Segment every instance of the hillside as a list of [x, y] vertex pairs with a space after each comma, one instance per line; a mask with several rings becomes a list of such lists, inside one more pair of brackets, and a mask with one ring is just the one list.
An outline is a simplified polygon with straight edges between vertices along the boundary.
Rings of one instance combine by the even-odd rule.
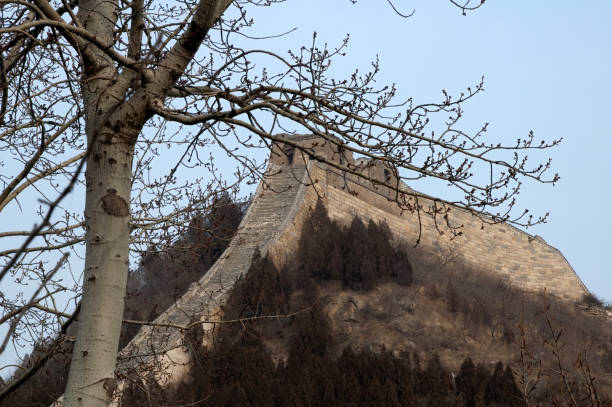
[[[196, 219], [186, 227], [184, 237], [142, 259], [141, 267], [131, 275], [125, 319], [154, 321], [142, 328], [136, 323], [125, 324], [118, 376], [122, 379], [117, 396], [122, 405], [343, 405], [477, 406], [484, 405], [612, 405], [612, 311], [595, 301], [561, 253], [542, 240], [505, 224], [489, 224], [486, 219], [443, 205], [400, 184], [403, 196], [382, 184], [393, 185], [393, 177], [381, 163], [354, 159], [308, 136], [296, 140], [315, 154], [329, 161], [347, 160], [358, 170], [379, 182], [365, 182], [354, 174], [342, 174], [293, 150], [273, 148], [268, 171], [244, 217], [240, 208], [228, 202], [218, 207], [229, 209]], [[36, 400], [54, 400], [62, 391], [65, 354], [50, 375], [42, 373], [28, 385], [44, 394]], [[417, 204], [421, 211], [410, 211], [408, 206]]]
[[611, 327], [605, 317], [586, 312], [578, 306], [544, 294], [531, 296], [484, 275], [463, 271], [428, 268], [426, 273], [413, 271], [409, 249], [393, 244], [393, 237], [385, 224], [363, 223], [358, 217], [346, 228], [330, 220], [323, 205], [318, 203], [305, 225], [299, 251], [279, 270], [269, 258], [256, 253], [249, 271], [235, 285], [223, 309], [225, 319], [238, 322], [217, 325], [210, 346], [203, 345], [204, 333], [198, 324], [185, 339], [193, 361], [182, 380], [164, 387], [148, 375], [148, 394], [142, 391], [142, 383], [132, 384], [123, 395], [123, 405], [139, 405], [146, 396], [157, 404], [317, 406], [340, 405], [402, 406], [407, 405], [517, 405], [565, 405], [573, 398], [578, 405], [611, 405], [612, 367]]

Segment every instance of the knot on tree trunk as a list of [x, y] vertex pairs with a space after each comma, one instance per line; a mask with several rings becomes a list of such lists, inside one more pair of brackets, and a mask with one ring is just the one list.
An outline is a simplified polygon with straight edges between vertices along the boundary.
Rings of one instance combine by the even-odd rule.
[[121, 197], [117, 194], [115, 189], [108, 189], [106, 194], [101, 198], [102, 204], [103, 209], [105, 213], [111, 216], [118, 217], [125, 217], [129, 215], [129, 206], [127, 202]]

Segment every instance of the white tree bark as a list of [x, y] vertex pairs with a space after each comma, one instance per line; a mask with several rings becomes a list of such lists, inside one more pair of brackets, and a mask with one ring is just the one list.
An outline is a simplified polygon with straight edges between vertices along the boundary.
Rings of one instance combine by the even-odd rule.
[[125, 290], [128, 272], [129, 240], [129, 205], [131, 186], [132, 148], [120, 139], [108, 144], [98, 138], [95, 142], [86, 173], [87, 195], [85, 212], [86, 222], [86, 256], [82, 299], [77, 339], [73, 353], [69, 379], [64, 400], [64, 406], [108, 406], [114, 387], [114, 372], [123, 312]]
[[[125, 97], [120, 81], [114, 83], [109, 79], [117, 76], [114, 62], [100, 50], [88, 46], [90, 52], [84, 59], [84, 79], [81, 89], [85, 106], [87, 139], [89, 151], [86, 174], [85, 220], [86, 226], [86, 255], [83, 282], [83, 294], [77, 336], [64, 401], [64, 406], [105, 406], [109, 404], [114, 386], [114, 370], [121, 326], [129, 257], [131, 171], [133, 152], [133, 142], [122, 126], [111, 127], [111, 116], [122, 107], [117, 103]], [[78, 18], [85, 29], [106, 43], [111, 43], [115, 22], [117, 17], [116, 2], [101, 3], [90, 0], [80, 1]]]

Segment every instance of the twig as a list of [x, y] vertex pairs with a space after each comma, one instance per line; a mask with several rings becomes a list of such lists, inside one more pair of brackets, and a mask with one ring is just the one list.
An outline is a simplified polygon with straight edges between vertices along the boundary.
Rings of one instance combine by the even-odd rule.
[[3, 388], [0, 392], [0, 403], [8, 396], [22, 385], [38, 371], [53, 355], [55, 351], [63, 341], [67, 331], [70, 326], [76, 319], [79, 313], [81, 304], [79, 303], [74, 311], [68, 320], [64, 322], [58, 336], [45, 354], [45, 355], [37, 359], [33, 366], [23, 374]]

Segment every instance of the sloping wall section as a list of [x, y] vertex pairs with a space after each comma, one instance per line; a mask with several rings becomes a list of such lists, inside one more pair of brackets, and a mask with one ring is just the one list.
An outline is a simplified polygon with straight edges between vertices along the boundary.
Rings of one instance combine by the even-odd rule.
[[565, 258], [558, 250], [547, 244], [541, 237], [535, 237], [507, 224], [485, 225], [481, 219], [461, 209], [452, 209], [449, 215], [450, 224], [457, 226], [462, 225], [461, 229], [462, 234], [451, 239], [448, 232], [441, 236], [439, 230], [445, 232], [445, 225], [436, 227], [432, 218], [428, 216], [419, 216], [415, 213], [399, 210], [396, 203], [388, 199], [385, 195], [359, 183], [348, 181], [338, 174], [315, 165], [315, 170], [311, 172], [321, 177], [326, 177], [325, 190], [328, 212], [332, 218], [348, 222], [356, 215], [362, 217], [386, 222], [395, 236], [410, 244], [414, 244], [419, 237], [419, 228], [421, 235], [417, 249], [421, 256], [430, 257], [430, 261], [454, 262], [467, 268], [492, 273], [508, 283], [528, 291], [536, 292], [545, 291], [571, 301], [579, 300], [588, 291]]
[[183, 332], [175, 326], [186, 326], [195, 321], [210, 321], [204, 324], [205, 331], [214, 329], [216, 321], [222, 320], [222, 306], [236, 280], [248, 270], [256, 250], [265, 255], [283, 236], [285, 232], [296, 233], [290, 225], [297, 212], [302, 206], [306, 173], [306, 166], [282, 166], [271, 163], [268, 168], [240, 225], [230, 245], [202, 279], [192, 284], [186, 293], [173, 305], [155, 320], [152, 326], [144, 326], [119, 355], [119, 368], [127, 373], [132, 368], [150, 365], [154, 371], [162, 371], [170, 378], [177, 375], [188, 360], [188, 355], [182, 347]]
[[[412, 246], [419, 239], [417, 250], [419, 256], [431, 257], [431, 261], [454, 262], [467, 268], [492, 273], [507, 282], [528, 291], [537, 292], [545, 290], [566, 300], [575, 301], [581, 299], [588, 291], [561, 252], [546, 243], [541, 237], [528, 234], [508, 224], [485, 224], [482, 219], [456, 207], [450, 211], [448, 221], [452, 226], [461, 226], [462, 235], [451, 238], [449, 231], [443, 224], [444, 218], [439, 217], [436, 224], [432, 217], [400, 209], [394, 200], [396, 192], [353, 175], [340, 172], [329, 165], [310, 161], [308, 168], [312, 186], [307, 188], [303, 205], [312, 207], [318, 198], [322, 197], [332, 218], [348, 223], [357, 215], [364, 219], [387, 222], [395, 237]], [[301, 137], [293, 140], [329, 162], [350, 163], [360, 172], [391, 185], [397, 182], [392, 172], [381, 163], [360, 159], [354, 160], [350, 153], [339, 151], [337, 147], [317, 137]], [[271, 161], [284, 166], [301, 165], [308, 160], [304, 155], [291, 149], [277, 149], [272, 151]], [[420, 205], [426, 208], [433, 205], [434, 200], [420, 198]], [[401, 183], [400, 187], [410, 195], [410, 188]], [[440, 231], [447, 233], [441, 236]]]
[[[185, 325], [194, 320], [206, 320], [205, 330], [213, 329], [215, 320], [222, 319], [222, 305], [235, 281], [248, 269], [252, 256], [257, 248], [264, 254], [269, 254], [280, 266], [297, 247], [301, 226], [318, 199], [322, 199], [332, 218], [348, 223], [357, 215], [366, 220], [385, 221], [398, 239], [412, 246], [421, 232], [420, 242], [417, 249], [421, 255], [430, 257], [432, 261], [453, 261], [471, 268], [493, 273], [509, 283], [530, 291], [545, 291], [571, 301], [579, 300], [587, 290], [561, 253], [538, 237], [534, 237], [506, 224], [486, 225], [482, 229], [482, 220], [462, 210], [455, 209], [450, 212], [450, 223], [463, 226], [463, 234], [452, 239], [447, 235], [440, 235], [431, 217], [421, 216], [420, 223], [417, 214], [399, 210], [397, 204], [389, 199], [393, 192], [383, 187], [366, 182], [353, 175], [342, 174], [328, 165], [308, 159], [306, 155], [290, 147], [275, 146], [272, 150], [269, 168], [235, 237], [226, 251], [206, 275], [198, 282], [193, 284], [180, 300], [154, 322], [160, 324]], [[136, 362], [148, 362], [164, 363], [173, 373], [168, 376], [175, 376], [180, 366], [188, 362], [187, 354], [181, 347], [181, 333], [177, 329], [158, 326], [143, 328], [122, 353], [122, 368], [127, 369]], [[336, 162], [349, 162], [383, 181], [391, 176], [380, 163], [357, 160], [315, 137], [301, 137], [291, 139], [321, 157]]]

